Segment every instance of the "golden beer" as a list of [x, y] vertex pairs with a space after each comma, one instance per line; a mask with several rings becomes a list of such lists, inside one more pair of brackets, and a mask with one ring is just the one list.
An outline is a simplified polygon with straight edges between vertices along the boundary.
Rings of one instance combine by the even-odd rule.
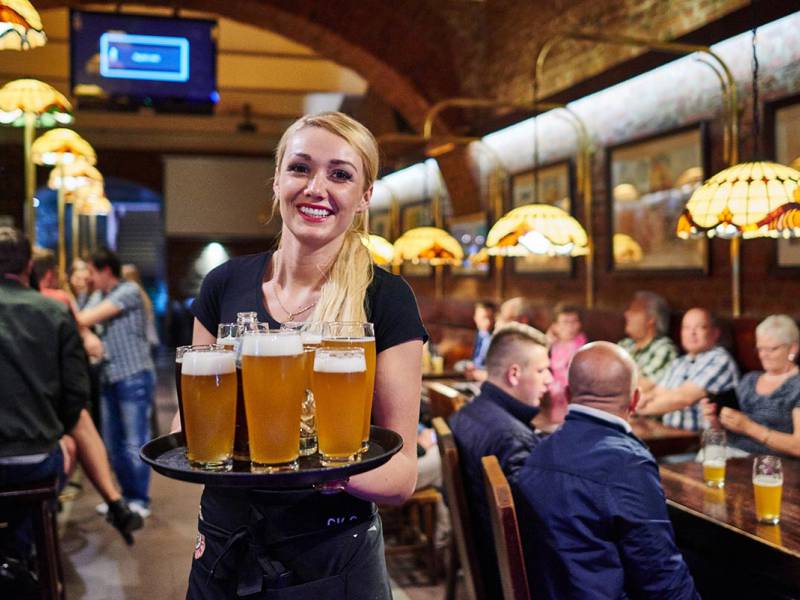
[[780, 514], [782, 490], [782, 479], [767, 475], [756, 475], [753, 479], [753, 483], [755, 502], [756, 517], [759, 522], [777, 524], [780, 520]]
[[299, 449], [299, 442], [301, 407], [305, 392], [305, 371], [303, 347], [299, 334], [291, 331], [265, 333], [259, 332], [246, 334], [243, 339], [241, 356], [244, 399], [251, 459], [253, 465], [271, 471], [296, 469]]
[[181, 391], [186, 430], [187, 457], [191, 465], [209, 469], [226, 469], [231, 467], [235, 419], [235, 408], [237, 388], [235, 353], [221, 351], [189, 351], [182, 356]]
[[362, 416], [364, 411], [366, 376], [366, 364], [363, 349], [342, 350], [326, 349], [318, 349], [314, 363], [313, 393], [315, 400], [318, 444], [322, 464], [335, 465], [354, 461], [361, 448], [362, 436]]
[[323, 346], [332, 348], [351, 347], [363, 348], [366, 362], [365, 395], [363, 408], [361, 436], [362, 443], [365, 447], [369, 440], [373, 395], [375, 379], [376, 357], [376, 349], [374, 337], [362, 337], [358, 338], [343, 338], [335, 339], [327, 338], [323, 340]]
[[725, 467], [726, 463], [725, 458], [717, 458], [713, 459], [708, 459], [703, 461], [703, 477], [706, 483], [709, 487], [720, 488], [724, 487], [725, 483]]

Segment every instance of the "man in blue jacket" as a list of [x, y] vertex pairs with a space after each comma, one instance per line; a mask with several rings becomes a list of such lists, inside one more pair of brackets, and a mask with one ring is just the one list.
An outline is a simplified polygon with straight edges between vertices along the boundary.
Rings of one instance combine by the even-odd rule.
[[622, 599], [631, 598], [692, 599], [699, 598], [692, 578], [675, 541], [655, 460], [641, 441], [632, 434], [628, 419], [639, 398], [635, 363], [625, 351], [608, 342], [596, 342], [582, 347], [573, 357], [568, 374], [570, 405], [564, 426], [537, 446], [519, 473], [518, 484], [522, 500], [520, 508], [520, 530], [526, 545], [526, 558], [531, 589], [538, 598], [563, 599]]
[[502, 598], [502, 593], [484, 485], [481, 458], [488, 455], [496, 455], [501, 467], [512, 486], [516, 483], [516, 475], [538, 440], [532, 422], [538, 411], [538, 405], [552, 379], [549, 367], [546, 336], [532, 327], [518, 323], [511, 323], [495, 331], [490, 343], [486, 359], [487, 380], [482, 384], [481, 392], [473, 401], [451, 416], [449, 422], [458, 446], [471, 522], [483, 579], [488, 598]]

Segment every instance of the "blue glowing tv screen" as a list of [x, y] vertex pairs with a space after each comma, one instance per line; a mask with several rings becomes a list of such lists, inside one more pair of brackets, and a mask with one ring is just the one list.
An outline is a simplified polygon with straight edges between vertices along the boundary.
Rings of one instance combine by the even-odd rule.
[[210, 20], [169, 18], [119, 13], [103, 13], [72, 10], [71, 15], [71, 82], [73, 95], [77, 97], [80, 105], [89, 108], [135, 109], [144, 106], [167, 112], [211, 112], [219, 97], [216, 87], [216, 22]]

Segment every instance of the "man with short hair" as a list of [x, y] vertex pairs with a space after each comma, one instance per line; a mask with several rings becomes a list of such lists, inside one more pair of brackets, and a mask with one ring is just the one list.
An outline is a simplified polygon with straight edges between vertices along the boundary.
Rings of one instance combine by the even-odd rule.
[[637, 410], [638, 414], [655, 416], [662, 415], [665, 425], [696, 431], [704, 428], [705, 422], [698, 402], [709, 394], [715, 394], [734, 388], [738, 382], [738, 370], [734, 360], [726, 350], [717, 344], [720, 332], [712, 314], [704, 308], [692, 308], [685, 313], [681, 327], [681, 344], [686, 354], [672, 361], [658, 384], [650, 391], [643, 395]]
[[[0, 227], [0, 383], [0, 485], [18, 484], [54, 477], [63, 485], [76, 460], [80, 460], [86, 474], [108, 504], [110, 521], [123, 535], [128, 543], [133, 543], [131, 532], [142, 526], [141, 518], [131, 514], [114, 485], [105, 450], [86, 408], [90, 396], [86, 358], [76, 326], [66, 307], [30, 289], [29, 279], [32, 266], [30, 244], [22, 232], [10, 227]], [[23, 524], [20, 545], [27, 546]]]
[[638, 291], [624, 314], [625, 320], [625, 332], [628, 336], [619, 342], [619, 345], [629, 353], [637, 365], [639, 373], [639, 385], [643, 392], [649, 391], [659, 380], [672, 360], [677, 357], [677, 349], [671, 339], [666, 335], [669, 327], [669, 308], [663, 297], [652, 292]]
[[495, 331], [488, 350], [486, 361], [488, 379], [482, 384], [480, 395], [450, 417], [449, 423], [458, 446], [473, 529], [478, 541], [477, 548], [484, 582], [490, 598], [501, 597], [502, 593], [490, 524], [490, 517], [485, 496], [481, 457], [494, 454], [510, 483], [515, 485], [517, 472], [538, 440], [531, 421], [537, 414], [540, 401], [552, 379], [550, 372], [546, 336], [528, 325], [511, 323]]
[[639, 399], [636, 365], [625, 351], [608, 342], [594, 342], [582, 347], [573, 357], [568, 374], [570, 403], [564, 426], [535, 447], [518, 476], [520, 523], [521, 535], [526, 544], [525, 553], [531, 590], [539, 598], [551, 599], [642, 598], [699, 599], [693, 580], [676, 545], [656, 462], [646, 446], [632, 434], [628, 420]]
[[147, 316], [138, 285], [121, 279], [121, 264], [117, 256], [105, 247], [92, 253], [89, 263], [90, 275], [99, 298], [95, 297], [86, 308], [78, 314], [78, 322], [85, 326], [103, 325], [102, 338], [106, 352], [101, 391], [101, 415], [103, 436], [123, 493], [132, 510], [144, 517], [150, 516], [149, 498], [150, 467], [139, 459], [139, 448], [151, 439], [150, 421], [155, 389], [155, 374], [146, 333]]
[[471, 360], [472, 366], [476, 368], [484, 368], [485, 364], [486, 356], [494, 327], [496, 309], [496, 305], [490, 302], [477, 302], [474, 309], [473, 320], [477, 330]]

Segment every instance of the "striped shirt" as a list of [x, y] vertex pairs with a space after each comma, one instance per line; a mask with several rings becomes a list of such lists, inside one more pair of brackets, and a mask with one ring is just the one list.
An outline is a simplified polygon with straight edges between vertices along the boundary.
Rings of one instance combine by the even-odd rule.
[[[672, 361], [663, 377], [659, 383], [663, 388], [674, 389], [686, 382], [690, 382], [703, 389], [707, 393], [714, 394], [734, 388], [737, 384], [739, 378], [738, 369], [732, 357], [724, 348], [717, 346], [707, 351], [691, 356], [687, 354]], [[670, 412], [663, 415], [663, 423], [669, 426], [698, 431], [707, 426], [700, 410], [699, 401], [688, 407]]]
[[678, 351], [671, 339], [666, 336], [660, 336], [655, 338], [648, 344], [642, 348], [637, 348], [633, 339], [625, 338], [617, 344], [629, 353], [638, 367], [641, 375], [655, 382], [660, 380], [669, 364], [677, 357]]
[[99, 332], [105, 347], [106, 361], [104, 371], [105, 379], [109, 384], [118, 382], [143, 371], [155, 371], [146, 334], [147, 319], [139, 288], [135, 283], [124, 281], [117, 284], [107, 295], [94, 294], [90, 303], [92, 306], [103, 300], [108, 300], [121, 310], [119, 314], [103, 322]]

